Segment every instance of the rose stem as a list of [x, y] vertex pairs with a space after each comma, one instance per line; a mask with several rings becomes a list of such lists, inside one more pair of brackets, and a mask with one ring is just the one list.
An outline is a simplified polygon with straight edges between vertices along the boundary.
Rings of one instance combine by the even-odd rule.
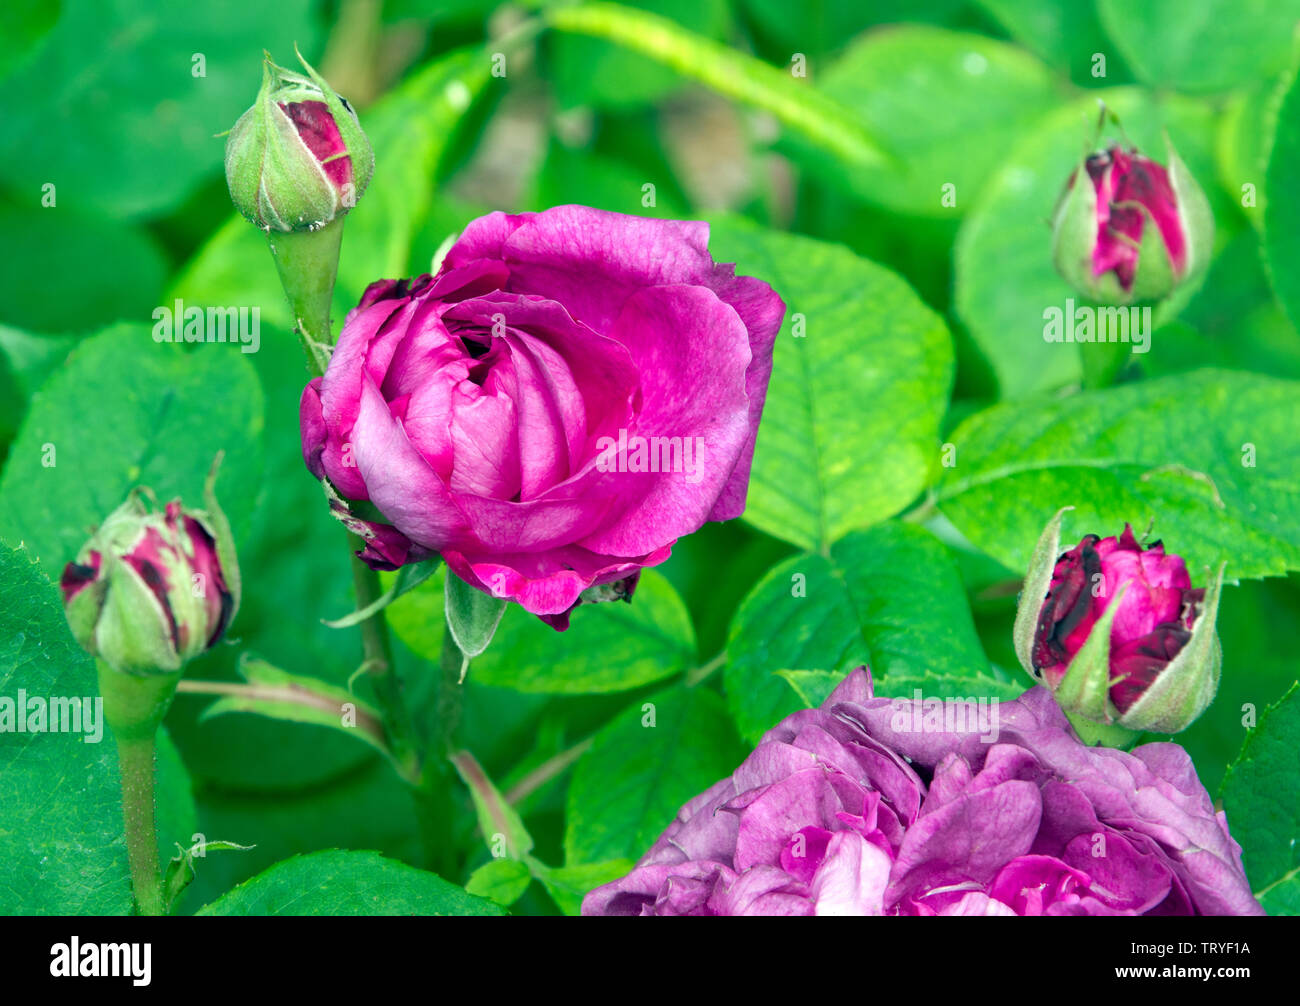
[[[382, 608], [360, 623], [362, 637], [364, 666], [371, 678], [394, 756], [399, 763], [405, 764], [413, 757], [418, 758], [416, 740], [404, 699], [402, 683], [393, 663], [391, 645]], [[367, 608], [383, 594], [377, 573], [355, 555], [356, 550], [365, 546], [355, 535], [349, 534], [350, 546], [353, 550], [352, 565], [354, 588], [358, 609]]]
[[[319, 229], [297, 232], [270, 232], [267, 239], [306, 354], [309, 371], [315, 376], [324, 374], [334, 340], [330, 312], [339, 256], [344, 217], [339, 217]], [[402, 684], [394, 669], [385, 619], [382, 610], [361, 622], [364, 666], [370, 674], [395, 758], [401, 764], [419, 760], [414, 734], [402, 696]], [[359, 609], [367, 607], [382, 595], [377, 574], [354, 554], [365, 545], [357, 536], [349, 534], [354, 590]]]
[[454, 736], [461, 717], [463, 689], [460, 679], [464, 656], [445, 625], [440, 657], [440, 676], [435, 715], [436, 731], [430, 758], [424, 767], [419, 785], [414, 791], [417, 812], [426, 858], [435, 871], [455, 879], [459, 866], [455, 849], [453, 825], [453, 795], [457, 777], [447, 757], [455, 749]]
[[334, 341], [330, 321], [330, 311], [341, 243], [344, 217], [340, 216], [318, 229], [295, 232], [268, 231], [268, 243], [295, 320], [295, 327], [307, 356], [309, 368], [314, 377], [322, 375], [328, 362], [329, 350]]
[[155, 739], [157, 730], [169, 706], [180, 676], [179, 672], [136, 675], [120, 672], [97, 660], [100, 690], [104, 703], [104, 716], [115, 737], [119, 760], [127, 851], [135, 899], [143, 916], [160, 916], [167, 913], [159, 865], [155, 816]]
[[126, 838], [133, 889], [141, 914], [147, 916], [162, 916], [165, 912], [156, 837], [154, 796], [155, 740], [151, 737], [117, 742], [120, 765]]
[[1079, 347], [1084, 387], [1089, 390], [1101, 389], [1112, 385], [1130, 359], [1130, 345], [1123, 343], [1078, 343]]

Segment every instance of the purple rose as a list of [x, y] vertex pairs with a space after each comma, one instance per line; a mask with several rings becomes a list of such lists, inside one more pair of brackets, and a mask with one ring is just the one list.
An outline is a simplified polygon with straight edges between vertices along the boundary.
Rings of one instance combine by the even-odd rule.
[[302, 452], [310, 470], [348, 500], [371, 502], [385, 521], [343, 516], [368, 541], [361, 557], [377, 568], [393, 568], [438, 552], [459, 577], [496, 597], [512, 599], [561, 629], [578, 602], [628, 594], [640, 569], [665, 561], [675, 540], [709, 521], [736, 518], [744, 508], [752, 456], [784, 303], [768, 286], [711, 261], [706, 224], [629, 217], [578, 206], [561, 206], [539, 214], [490, 214], [471, 223], [448, 253], [437, 275], [374, 283], [347, 318], [326, 374], [307, 386], [301, 400]]
[[1033, 664], [1053, 689], [1059, 685], [1071, 662], [1113, 600], [1119, 596], [1119, 608], [1112, 622], [1110, 644], [1110, 698], [1121, 715], [1131, 708], [1190, 639], [1206, 591], [1193, 588], [1183, 558], [1165, 553], [1160, 541], [1144, 549], [1136, 540], [1128, 524], [1121, 536], [1102, 539], [1092, 533], [1058, 559], [1039, 617], [1033, 650]]
[[582, 904], [585, 915], [991, 915], [1262, 914], [1242, 870], [1240, 850], [1198, 779], [1184, 749], [1172, 743], [1147, 744], [1131, 752], [1082, 745], [1046, 689], [1039, 687], [997, 707], [997, 715], [926, 729], [934, 701], [875, 699], [869, 673], [860, 668], [843, 681], [821, 708], [796, 712], [770, 731], [737, 771], [688, 803], [630, 875], [590, 892]]

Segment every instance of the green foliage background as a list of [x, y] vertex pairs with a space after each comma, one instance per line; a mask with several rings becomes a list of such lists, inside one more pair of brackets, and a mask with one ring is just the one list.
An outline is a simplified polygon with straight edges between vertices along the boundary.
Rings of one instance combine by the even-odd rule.
[[[285, 63], [295, 43], [359, 109], [378, 158], [374, 184], [346, 222], [335, 319], [374, 278], [423, 272], [443, 240], [481, 212], [579, 202], [627, 213], [710, 219], [714, 257], [771, 283], [788, 302], [745, 518], [680, 541], [670, 562], [644, 576], [634, 604], [583, 607], [564, 636], [514, 609], [469, 673], [459, 740], [496, 784], [454, 803], [456, 848], [434, 877], [410, 791], [381, 756], [340, 729], [241, 714], [203, 717], [211, 698], [181, 694], [168, 718], [159, 835], [167, 854], [204, 836], [255, 848], [200, 857], [177, 911], [215, 914], [356, 912], [574, 914], [584, 891], [625, 871], [688, 798], [729, 772], [778, 717], [819, 699], [848, 668], [870, 662], [879, 692], [1016, 695], [1028, 685], [1009, 642], [1019, 575], [1043, 523], [1069, 503], [1065, 538], [1147, 525], [1198, 572], [1227, 559], [1230, 582], [1222, 600], [1223, 684], [1212, 710], [1182, 736], [1209, 791], [1221, 795], [1254, 887], [1271, 913], [1300, 911], [1300, 704], [1294, 685], [1300, 582], [1300, 87], [1296, 83], [1298, 1], [817, 0], [658, 0], [628, 7], [446, 0], [228, 0], [215, 4], [25, 0], [0, 12], [0, 242], [7, 250], [0, 294], [0, 692], [91, 694], [94, 669], [70, 641], [52, 582], [90, 529], [137, 482], [196, 501], [213, 453], [227, 452], [218, 491], [233, 520], [247, 592], [230, 641], [186, 669], [190, 679], [237, 680], [241, 652], [369, 699], [356, 631], [322, 626], [353, 606], [342, 534], [300, 461], [296, 402], [307, 376], [262, 236], [232, 214], [221, 171], [223, 132], [254, 97], [264, 47]], [[1166, 131], [1210, 197], [1218, 225], [1214, 262], [1203, 282], [1160, 311], [1149, 354], [1132, 356], [1116, 387], [1082, 390], [1078, 348], [1042, 340], [1043, 309], [1071, 295], [1051, 267], [1047, 216], [1092, 127], [1098, 98], [1118, 112], [1130, 139], [1159, 156]], [[0, 912], [122, 913], [131, 906], [112, 751], [66, 735], [0, 734]], [[413, 709], [434, 708], [444, 606], [439, 574], [388, 609]], [[148, 334], [153, 309], [183, 303], [260, 307], [262, 348], [156, 345]], [[510, 854], [493, 859], [488, 832], [505, 820]]]

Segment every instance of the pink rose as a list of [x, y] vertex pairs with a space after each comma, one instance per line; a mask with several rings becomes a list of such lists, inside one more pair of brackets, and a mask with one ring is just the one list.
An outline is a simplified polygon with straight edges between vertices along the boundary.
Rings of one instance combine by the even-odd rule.
[[641, 568], [665, 561], [675, 540], [711, 520], [729, 520], [743, 512], [753, 451], [784, 304], [768, 285], [713, 262], [707, 249], [708, 225], [628, 216], [565, 205], [539, 214], [490, 214], [471, 223], [447, 255], [437, 275], [374, 283], [346, 320], [327, 372], [307, 386], [300, 401], [303, 451], [308, 468], [349, 501], [369, 501], [383, 518], [336, 503], [340, 515], [368, 541], [361, 557], [377, 568], [393, 568], [439, 552], [455, 575], [495, 596], [512, 599], [561, 630], [579, 601], [629, 595]]

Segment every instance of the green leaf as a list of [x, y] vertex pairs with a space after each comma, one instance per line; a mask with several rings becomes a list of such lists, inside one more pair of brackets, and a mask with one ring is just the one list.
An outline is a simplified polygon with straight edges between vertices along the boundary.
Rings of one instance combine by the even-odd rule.
[[13, 191], [38, 192], [44, 182], [55, 181], [60, 205], [93, 208], [115, 217], [142, 215], [174, 206], [192, 193], [200, 182], [221, 172], [223, 141], [214, 135], [230, 128], [256, 95], [263, 48], [286, 53], [296, 40], [310, 56], [319, 33], [310, 0], [292, 0], [271, 4], [253, 0], [236, 0], [218, 5], [160, 5], [147, 0], [118, 0], [110, 5], [93, 0], [65, 0], [61, 16], [36, 59], [5, 82], [6, 114], [0, 122], [0, 144], [13, 155], [0, 162], [0, 173]]
[[235, 305], [257, 307], [263, 324], [287, 331], [293, 328], [294, 320], [276, 270], [265, 235], [241, 216], [235, 213], [211, 234], [172, 282], [165, 303], [170, 304], [179, 297], [186, 305], [205, 306]]
[[0, 325], [0, 352], [7, 358], [22, 399], [21, 405], [24, 410], [27, 402], [50, 374], [62, 364], [79, 340], [75, 335], [35, 335], [11, 327]]
[[505, 908], [513, 904], [526, 892], [533, 879], [528, 865], [519, 860], [510, 858], [499, 858], [491, 860], [475, 870], [466, 883], [466, 891], [471, 895], [486, 898]]
[[[0, 835], [0, 861], [6, 865], [0, 885], [0, 912], [11, 915], [117, 915], [130, 913], [133, 900], [125, 845], [118, 760], [114, 738], [104, 722], [93, 661], [73, 643], [56, 589], [26, 553], [0, 545], [0, 740], [0, 804], [4, 809]], [[178, 840], [188, 843], [198, 825], [188, 775], [164, 730], [159, 734], [156, 802], [160, 856], [165, 862]], [[47, 711], [43, 723], [48, 729], [54, 709], [69, 711], [61, 701], [78, 699], [81, 732], [35, 732], [34, 700]], [[17, 718], [19, 700], [27, 707], [21, 733]]]
[[894, 522], [850, 534], [831, 548], [829, 557], [807, 553], [781, 563], [760, 581], [742, 604], [732, 624], [724, 679], [729, 709], [744, 738], [752, 744], [783, 717], [806, 705], [779, 672], [792, 667], [843, 673], [863, 663], [871, 668], [878, 692], [889, 695], [895, 676], [933, 673], [958, 680], [990, 669], [977, 637], [957, 569], [938, 539], [919, 526]]
[[[200, 787], [197, 798], [205, 835], [231, 838], [254, 848], [237, 856], [210, 856], [199, 865], [195, 879], [185, 891], [178, 911], [189, 914], [222, 895], [231, 887], [296, 854], [339, 848], [373, 850], [389, 858], [412, 863], [422, 862], [420, 831], [410, 785], [399, 777], [385, 761], [369, 756], [361, 746], [341, 738], [346, 751], [365, 755], [355, 769], [310, 785], [281, 786], [267, 793], [242, 784], [238, 790], [225, 785]], [[303, 738], [318, 742], [335, 737], [322, 731], [289, 729], [277, 722], [230, 718], [230, 724], [262, 722], [276, 729], [284, 745], [297, 746]], [[262, 756], [271, 771], [284, 771], [264, 752]], [[456, 827], [469, 823], [468, 818], [457, 817]], [[242, 783], [243, 768], [235, 779]], [[166, 854], [176, 854], [173, 845]]]
[[208, 852], [219, 851], [250, 851], [253, 847], [222, 840], [211, 841], [200, 840], [188, 847], [184, 847], [177, 843], [178, 853], [172, 857], [164, 872], [163, 885], [165, 900], [169, 912], [174, 909], [179, 898], [196, 876], [195, 859], [205, 859]]
[[455, 135], [458, 122], [491, 81], [491, 53], [476, 47], [454, 50], [423, 67], [364, 113], [360, 119], [375, 153], [377, 169], [369, 187], [348, 214], [336, 292], [349, 306], [355, 304], [366, 287], [378, 278], [410, 275], [411, 246], [431, 206], [438, 169]]
[[1148, 84], [1193, 92], [1222, 92], [1279, 72], [1285, 63], [1294, 27], [1300, 18], [1300, 1], [1288, 0], [1243, 4], [1229, 0], [1200, 0], [1192, 5], [1183, 0], [1146, 0], [1141, 4], [1124, 0], [1097, 0], [1098, 12], [1112, 40], [1140, 79]]
[[307, 916], [428, 915], [443, 916], [479, 916], [507, 914], [500, 907], [487, 900], [472, 895], [432, 873], [385, 858], [373, 852], [332, 850], [294, 857], [276, 865], [218, 898], [196, 914], [208, 916], [246, 916], [250, 915]]
[[571, 865], [557, 868], [548, 867], [529, 856], [529, 861], [534, 875], [546, 888], [551, 897], [566, 916], [580, 916], [582, 900], [589, 891], [624, 876], [634, 868], [634, 862], [630, 859], [622, 858], [599, 863]]
[[1261, 254], [1261, 240], [1257, 230], [1247, 227], [1233, 237], [1215, 259], [1205, 282], [1177, 321], [1160, 329], [1155, 351], [1141, 359], [1144, 375], [1154, 377], [1211, 366], [1227, 369], [1250, 370], [1277, 377], [1300, 378], [1300, 338], [1274, 294]]
[[15, 440], [0, 483], [0, 535], [12, 542], [25, 542], [49, 575], [56, 576], [97, 526], [137, 484], [151, 487], [163, 502], [179, 496], [192, 506], [200, 505], [205, 476], [218, 450], [226, 451], [217, 491], [238, 538], [247, 532], [261, 477], [263, 402], [255, 374], [236, 344], [204, 344], [189, 352], [179, 346], [154, 343], [147, 327], [119, 326], [83, 341], [37, 394]]
[[[877, 0], [869, 5], [856, 0], [818, 0], [814, 3], [793, 4], [786, 0], [739, 0], [746, 29], [759, 38], [774, 57], [787, 58], [792, 47], [813, 57], [842, 49], [846, 42], [871, 27], [906, 22], [949, 23], [964, 5], [963, 0]], [[821, 67], [814, 61], [809, 72], [815, 77]]]
[[[1074, 83], [1086, 86], [1124, 79], [1125, 71], [1109, 46], [1092, 0], [978, 0], [978, 4], [1003, 26], [1011, 36], [1056, 68], [1066, 70]], [[1106, 56], [1105, 75], [1099, 78], [1093, 76], [1095, 53], [1102, 53]]]
[[473, 675], [479, 683], [513, 688], [520, 691], [565, 694], [622, 691], [648, 684], [689, 668], [697, 658], [695, 640], [690, 618], [679, 596], [661, 575], [648, 569], [642, 573], [631, 602], [614, 601], [580, 606], [572, 615], [570, 628], [561, 634], [514, 604], [510, 606], [491, 647], [474, 662]]
[[720, 697], [706, 689], [675, 686], [628, 708], [597, 733], [593, 746], [576, 767], [568, 795], [565, 838], [566, 863], [571, 866], [621, 858], [636, 859], [646, 852], [687, 801], [732, 772], [747, 754], [730, 723]]
[[773, 372], [757, 443], [745, 519], [762, 530], [807, 549], [824, 549], [850, 529], [880, 521], [899, 511], [917, 496], [938, 459], [939, 424], [953, 377], [952, 345], [945, 325], [898, 276], [839, 247], [800, 237], [767, 231], [736, 219], [712, 224], [709, 249], [717, 262], [737, 262], [737, 272], [767, 281], [787, 303], [787, 314], [776, 344]]
[[[694, 665], [697, 655], [689, 613], [672, 587], [657, 571], [643, 571], [632, 600], [581, 605], [572, 615], [570, 628], [561, 634], [515, 604], [509, 604], [490, 647], [475, 660], [469, 681], [532, 693], [575, 694], [626, 691], [678, 673]], [[417, 654], [431, 661], [439, 661], [445, 622], [441, 573], [388, 609], [389, 624], [400, 639]]]
[[983, 36], [918, 25], [905, 25], [886, 31], [868, 33], [852, 45], [819, 79], [819, 89], [858, 114], [867, 129], [898, 157], [897, 163], [866, 170], [853, 166], [841, 173], [850, 190], [864, 200], [898, 211], [929, 217], [957, 217], [975, 204], [986, 180], [999, 167], [1008, 147], [1058, 103], [1056, 81], [1044, 65], [1021, 49]]
[[[688, 217], [691, 213], [684, 199], [677, 193], [675, 180], [668, 172], [666, 164], [612, 157], [591, 149], [574, 149], [553, 138], [535, 182], [535, 190], [526, 201], [526, 208], [541, 211], [553, 206], [576, 203], [616, 212], [672, 219]], [[645, 205], [648, 184], [653, 186], [653, 205]]]
[[1154, 531], [1172, 552], [1184, 556], [1195, 581], [1204, 582], [1200, 571], [1227, 560], [1229, 577], [1261, 577], [1300, 568], [1300, 445], [1294, 420], [1299, 383], [1250, 374], [1207, 370], [1053, 400], [1002, 404], [974, 415], [955, 430], [956, 466], [946, 470], [935, 488], [940, 508], [971, 542], [1013, 570], [1026, 568], [1030, 551], [1047, 519], [1061, 506], [1073, 505], [1062, 539], [1076, 542], [1085, 533], [1118, 534], [1127, 520], [1140, 532], [1154, 519]]
[[[1159, 161], [1164, 155], [1163, 132], [1166, 128], [1195, 177], [1217, 202], [1213, 208], [1221, 221], [1234, 211], [1219, 189], [1211, 185], [1215, 175], [1212, 151], [1216, 123], [1210, 106], [1177, 97], [1157, 99], [1134, 89], [1105, 90], [1067, 105], [1043, 119], [1002, 155], [1000, 169], [987, 185], [979, 204], [963, 220], [954, 251], [954, 303], [957, 313], [992, 368], [1003, 397], [1012, 397], [1079, 382], [1081, 373], [1078, 344], [1045, 340], [1047, 310], [1066, 311], [1068, 299], [1081, 306], [1085, 301], [1057, 273], [1053, 265], [1051, 221], [1057, 202], [1095, 129], [1098, 98], [1117, 114], [1130, 141]], [[1158, 336], [1148, 343], [1152, 355], [1162, 351]], [[1185, 299], [1193, 290], [1184, 286], [1177, 296]], [[1163, 314], [1154, 313], [1152, 325], [1158, 327]], [[1163, 308], [1167, 314], [1176, 312], [1177, 303]]]
[[469, 661], [483, 653], [491, 642], [507, 606], [506, 600], [495, 597], [466, 583], [449, 569], [444, 582], [445, 610], [448, 627], [462, 657], [462, 680]]
[[1240, 754], [1225, 776], [1220, 794], [1233, 836], [1242, 847], [1245, 870], [1258, 896], [1271, 914], [1300, 915], [1300, 805], [1295, 798], [1300, 779], [1296, 753], [1300, 745], [1300, 683], [1295, 684], [1278, 703], [1266, 709], [1244, 743]]
[[1013, 639], [1016, 656], [1024, 670], [1033, 677], [1032, 648], [1037, 629], [1038, 619], [1052, 579], [1052, 575], [1060, 553], [1060, 526], [1065, 513], [1071, 508], [1067, 506], [1058, 510], [1041, 533], [1033, 552], [1024, 578], [1013, 627]]
[[1300, 178], [1300, 73], [1293, 67], [1281, 90], [1276, 116], [1276, 128], [1268, 161], [1265, 187], [1268, 197], [1264, 212], [1264, 250], [1274, 288], [1293, 325], [1300, 327], [1300, 191], [1297, 183]]
[[782, 670], [775, 672], [787, 681], [805, 707], [810, 708], [819, 708], [844, 678], [846, 672], [819, 670]]
[[1211, 792], [1218, 792], [1226, 767], [1235, 760], [1247, 731], [1242, 715], [1247, 708], [1261, 709], [1281, 698], [1296, 678], [1295, 657], [1288, 647], [1278, 646], [1276, 626], [1289, 623], [1300, 609], [1300, 575], [1256, 581], [1245, 581], [1223, 594], [1217, 628], [1223, 651], [1223, 666], [1218, 695], [1203, 716], [1175, 739], [1191, 754], [1203, 785]]
[[250, 713], [283, 721], [315, 725], [338, 731], [371, 746], [386, 756], [390, 756], [380, 712], [368, 703], [359, 699], [347, 689], [331, 685], [317, 678], [289, 673], [266, 662], [244, 654], [238, 667], [248, 686], [234, 686], [204, 710], [201, 720], [233, 713]]
[[666, 18], [610, 3], [589, 3], [576, 6], [556, 6], [546, 12], [549, 24], [561, 31], [603, 38], [640, 53], [723, 94], [774, 116], [778, 121], [809, 142], [852, 165], [876, 166], [888, 159], [859, 118], [835, 100], [796, 80], [789, 71], [778, 69], [739, 51], [681, 28]]
[[[681, 84], [681, 77], [661, 64], [598, 39], [574, 35], [560, 35], [551, 40], [550, 51], [551, 79], [561, 106], [565, 108], [587, 105], [620, 108], [653, 102]], [[728, 20], [728, 3], [720, 0], [624, 0], [627, 9], [652, 10], [676, 23], [682, 29], [710, 39], [722, 39]]]
[[[328, 510], [319, 484], [303, 466], [298, 418], [301, 390], [308, 377], [300, 347], [287, 330], [264, 329], [260, 351], [247, 357], [256, 367], [266, 396], [265, 470], [279, 475], [262, 483], [250, 533], [239, 542], [239, 559], [244, 572], [242, 605], [229, 637], [238, 645], [219, 645], [187, 666], [186, 676], [238, 683], [241, 652], [252, 652], [272, 665], [306, 671], [333, 686], [345, 686], [364, 658], [358, 632], [329, 629], [320, 618], [354, 608], [350, 555], [344, 529]], [[339, 731], [293, 728], [274, 720], [249, 715], [199, 719], [210, 698], [180, 694], [167, 720], [194, 776], [225, 791], [275, 792], [281, 797], [294, 788], [317, 788], [375, 758], [373, 752]], [[248, 836], [232, 829], [222, 829], [224, 834], [259, 844], [258, 858], [268, 845], [263, 836]], [[321, 845], [291, 846], [260, 865]], [[220, 892], [208, 889], [199, 877], [206, 898]]]
[[[22, 248], [22, 254], [9, 255], [0, 284], [0, 320], [31, 331], [67, 333], [92, 331], [117, 321], [148, 319], [159, 301], [167, 268], [166, 256], [144, 229], [54, 206], [43, 209], [34, 198], [21, 208], [0, 205], [0, 247]], [[50, 277], [77, 277], [77, 296], [51, 296]]]
[[505, 799], [470, 752], [460, 751], [450, 755], [449, 759], [470, 791], [475, 807], [481, 836], [495, 857], [499, 854], [497, 848], [498, 840], [504, 840], [505, 846], [501, 853], [513, 859], [523, 859], [533, 849], [533, 842], [519, 814]]

